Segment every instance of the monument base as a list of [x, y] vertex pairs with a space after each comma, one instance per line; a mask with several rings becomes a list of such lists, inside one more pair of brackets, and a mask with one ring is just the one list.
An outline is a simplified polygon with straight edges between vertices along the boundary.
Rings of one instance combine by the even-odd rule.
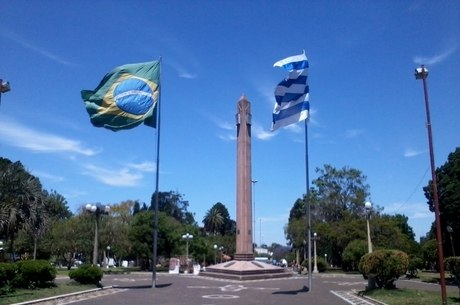
[[253, 261], [254, 259], [254, 254], [252, 253], [236, 253], [234, 256], [234, 260], [237, 261]]
[[215, 265], [208, 266], [205, 272], [201, 272], [200, 275], [223, 279], [240, 280], [240, 281], [264, 279], [289, 277], [293, 274], [284, 268], [253, 260], [252, 261], [232, 260], [232, 261]]

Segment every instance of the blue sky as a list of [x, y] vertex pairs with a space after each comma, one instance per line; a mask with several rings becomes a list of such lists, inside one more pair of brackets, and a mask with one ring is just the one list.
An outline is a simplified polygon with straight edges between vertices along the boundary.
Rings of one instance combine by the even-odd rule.
[[148, 203], [155, 188], [156, 130], [145, 126], [117, 133], [91, 126], [79, 90], [95, 88], [104, 75], [116, 66], [162, 58], [162, 113], [160, 167], [160, 191], [179, 191], [190, 204], [189, 209], [200, 224], [206, 211], [217, 202], [223, 202], [235, 219], [236, 181], [236, 133], [234, 117], [238, 100], [243, 93], [251, 103], [253, 119], [252, 160], [256, 207], [256, 243], [285, 243], [283, 230], [293, 203], [305, 192], [304, 133], [302, 124], [291, 125], [274, 133], [270, 132], [274, 86], [287, 75], [282, 69], [272, 67], [274, 62], [305, 50], [310, 62], [309, 76], [311, 113], [309, 136], [310, 180], [316, 177], [315, 168], [328, 164], [338, 168], [345, 166], [362, 170], [370, 186], [370, 200], [389, 214], [397, 213], [406, 214], [418, 237], [427, 233], [435, 215], [429, 211], [422, 190], [430, 178], [428, 145], [422, 83], [414, 78], [414, 69], [424, 63], [430, 71], [428, 81], [436, 165], [441, 166], [460, 143], [460, 72], [460, 1], [179, 1], [2, 1], [0, 17], [0, 77], [10, 82], [12, 90], [2, 96], [0, 108], [0, 156], [23, 163], [30, 172], [40, 178], [44, 188], [55, 190], [66, 197], [72, 212], [87, 203], [113, 204], [130, 199]]

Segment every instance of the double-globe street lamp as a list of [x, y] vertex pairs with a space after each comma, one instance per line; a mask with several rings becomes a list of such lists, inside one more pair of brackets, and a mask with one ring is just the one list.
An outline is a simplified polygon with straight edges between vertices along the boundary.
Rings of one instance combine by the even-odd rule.
[[99, 223], [101, 215], [105, 214], [109, 214], [110, 210], [110, 206], [104, 206], [99, 203], [95, 204], [97, 205], [88, 204], [85, 206], [85, 210], [89, 213], [94, 214], [96, 219], [95, 222], [94, 238], [93, 249], [93, 254], [92, 263], [95, 267], [97, 265], [98, 249], [98, 233]]
[[193, 239], [193, 235], [192, 235], [188, 233], [187, 233], [183, 235], [182, 234], [182, 239], [186, 240], [186, 262], [188, 265], [189, 255], [189, 240]]
[[314, 266], [313, 273], [318, 273], [317, 260], [316, 242], [319, 238], [316, 232], [313, 233], [313, 237], [314, 253]]
[[426, 116], [427, 120], [426, 125], [428, 133], [428, 137], [430, 157], [431, 168], [432, 178], [432, 188], [433, 200], [435, 211], [435, 218], [436, 234], [438, 257], [438, 263], [440, 275], [441, 296], [443, 305], [447, 305], [447, 294], [445, 281], [444, 266], [444, 258], [442, 240], [440, 217], [439, 201], [438, 198], [437, 181], [435, 168], [433, 144], [429, 102], [428, 98], [427, 85], [428, 69], [423, 65], [420, 67], [415, 69], [415, 76], [416, 80], [422, 79], [423, 83], [423, 87], [425, 102]]
[[372, 244], [370, 232], [370, 219], [372, 207], [372, 203], [368, 201], [368, 202], [365, 203], [366, 216], [367, 226], [367, 237], [368, 249], [368, 253], [373, 253]]

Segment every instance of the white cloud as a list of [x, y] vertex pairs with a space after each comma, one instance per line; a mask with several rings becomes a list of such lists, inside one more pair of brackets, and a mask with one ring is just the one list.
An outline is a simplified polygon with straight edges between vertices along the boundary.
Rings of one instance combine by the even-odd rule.
[[275, 136], [275, 133], [270, 131], [265, 130], [258, 124], [254, 123], [252, 126], [252, 133], [254, 137], [260, 140], [268, 140]]
[[46, 179], [55, 182], [61, 182], [65, 180], [63, 177], [54, 175], [44, 172], [37, 171], [33, 171], [32, 173], [34, 176], [38, 176], [41, 179]]
[[92, 177], [106, 185], [115, 186], [126, 186], [128, 187], [137, 186], [143, 177], [141, 173], [137, 171], [133, 171], [127, 168], [115, 169], [109, 169], [98, 166], [91, 164], [87, 164], [83, 167], [87, 170], [83, 173]]
[[360, 135], [364, 133], [364, 130], [360, 129], [348, 129], [350, 130], [346, 130], [345, 138], [349, 139], [358, 137]]
[[147, 161], [143, 161], [145, 162], [139, 163], [138, 164], [132, 163], [128, 164], [128, 166], [137, 170], [144, 172], [155, 172], [156, 170], [156, 163]]
[[67, 65], [75, 65], [65, 59], [58, 56], [48, 51], [34, 45], [33, 45], [21, 37], [15, 34], [14, 32], [6, 30], [3, 28], [4, 29], [0, 29], [0, 35], [6, 37], [20, 45], [39, 54], [60, 64]]
[[0, 122], [0, 141], [8, 143], [13, 146], [40, 153], [72, 153], [90, 156], [97, 154], [99, 152], [92, 149], [86, 148], [79, 141], [66, 138], [53, 134], [36, 131], [20, 124], [2, 119]]
[[424, 153], [424, 151], [416, 150], [412, 149], [408, 148], [410, 149], [406, 149], [404, 153], [404, 157], [412, 157], [417, 156]]
[[455, 46], [449, 48], [440, 54], [437, 54], [431, 57], [417, 56], [414, 59], [414, 63], [418, 64], [431, 65], [437, 64], [442, 62], [445, 60], [456, 51], [457, 47]]

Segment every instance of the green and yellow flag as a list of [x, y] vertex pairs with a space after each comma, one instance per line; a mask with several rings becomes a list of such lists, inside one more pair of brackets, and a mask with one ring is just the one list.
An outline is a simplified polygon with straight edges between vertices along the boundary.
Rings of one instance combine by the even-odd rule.
[[114, 131], [133, 128], [143, 123], [148, 126], [156, 128], [156, 110], [159, 97], [160, 83], [160, 61], [153, 61], [151, 62], [124, 65], [116, 68], [107, 74], [105, 76], [95, 90], [82, 90], [81, 95], [83, 99], [92, 124], [96, 127], [104, 127]]

